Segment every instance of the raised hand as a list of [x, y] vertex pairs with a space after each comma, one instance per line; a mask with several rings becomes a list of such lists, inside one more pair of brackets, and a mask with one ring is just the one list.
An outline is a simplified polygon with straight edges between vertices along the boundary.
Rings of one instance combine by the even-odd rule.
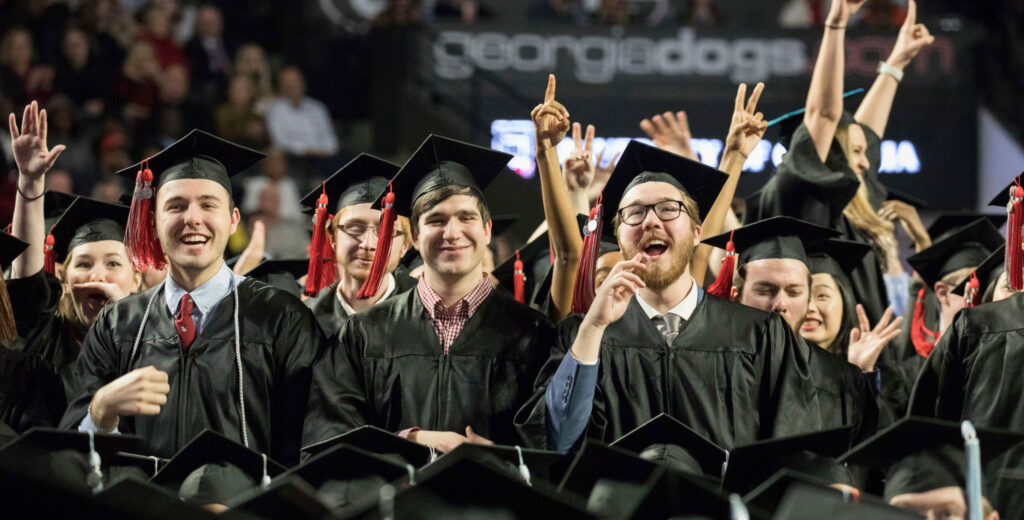
[[760, 96], [764, 88], [764, 83], [758, 83], [748, 101], [746, 97], [746, 84], [741, 83], [738, 88], [735, 103], [734, 111], [726, 141], [724, 153], [735, 152], [746, 158], [761, 140], [767, 128], [762, 112], [756, 112], [756, 107]]
[[25, 106], [20, 131], [16, 123], [16, 117], [14, 113], [9, 114], [9, 128], [12, 140], [12, 151], [20, 174], [31, 180], [39, 179], [48, 171], [65, 148], [62, 144], [49, 149], [47, 145], [47, 118], [45, 109], [40, 112], [37, 102], [33, 101], [30, 105]]
[[603, 165], [602, 161], [608, 146], [607, 143], [597, 155], [594, 160], [595, 171], [594, 178], [590, 186], [588, 193], [588, 200], [592, 205], [603, 190], [609, 179], [622, 152], [616, 152], [608, 163]]
[[643, 253], [638, 253], [631, 259], [617, 263], [597, 292], [593, 302], [584, 319], [587, 324], [599, 327], [604, 327], [618, 320], [623, 316], [630, 300], [635, 293], [647, 286], [636, 273], [645, 269], [645, 265], [642, 261]]
[[882, 207], [878, 212], [879, 217], [889, 221], [898, 220], [907, 234], [915, 244], [915, 248], [919, 251], [930, 246], [931, 240], [926, 227], [923, 224], [916, 209], [911, 205], [905, 202], [896, 200], [888, 200], [883, 202]]
[[915, 0], [910, 0], [905, 20], [901, 27], [895, 44], [887, 61], [888, 64], [901, 70], [905, 68], [919, 52], [924, 47], [934, 42], [934, 38], [923, 24], [916, 23], [916, 16], [917, 6]]
[[535, 107], [531, 112], [531, 118], [535, 126], [537, 145], [538, 151], [549, 147], [553, 148], [564, 138], [569, 129], [569, 114], [563, 105], [555, 100], [556, 80], [554, 75], [550, 73], [543, 103]]
[[901, 332], [900, 327], [904, 317], [898, 317], [890, 322], [893, 311], [892, 307], [887, 308], [875, 327], [871, 328], [870, 323], [862, 305], [857, 304], [857, 314], [860, 326], [851, 330], [850, 340], [847, 357], [849, 362], [859, 367], [865, 372], [872, 372], [883, 348]]
[[100, 429], [109, 431], [116, 427], [118, 416], [147, 415], [156, 415], [160, 413], [161, 406], [166, 404], [169, 391], [168, 374], [150, 366], [131, 371], [100, 388], [94, 396], [89, 408], [92, 420]]
[[97, 291], [102, 292], [111, 303], [116, 302], [128, 296], [117, 283], [105, 282], [85, 282], [72, 285], [72, 290], [75, 294], [77, 299], [81, 299], [84, 294]]
[[662, 114], [655, 115], [649, 119], [645, 118], [640, 122], [640, 126], [657, 147], [697, 161], [698, 157], [691, 145], [692, 134], [688, 125], [688, 121], [685, 111], [679, 111], [674, 114], [667, 111]]
[[572, 137], [574, 146], [565, 162], [564, 171], [567, 186], [570, 192], [575, 192], [588, 189], [594, 180], [595, 172], [595, 164], [592, 152], [592, 146], [595, 130], [594, 125], [587, 125], [585, 137], [581, 142], [581, 124], [577, 122], [572, 124]]

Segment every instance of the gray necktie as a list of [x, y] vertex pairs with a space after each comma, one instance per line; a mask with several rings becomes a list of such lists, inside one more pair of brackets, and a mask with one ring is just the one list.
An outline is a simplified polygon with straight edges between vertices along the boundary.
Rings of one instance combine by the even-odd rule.
[[671, 345], [679, 334], [683, 321], [682, 317], [673, 313], [667, 313], [664, 315], [652, 318], [656, 327], [665, 339], [667, 344]]

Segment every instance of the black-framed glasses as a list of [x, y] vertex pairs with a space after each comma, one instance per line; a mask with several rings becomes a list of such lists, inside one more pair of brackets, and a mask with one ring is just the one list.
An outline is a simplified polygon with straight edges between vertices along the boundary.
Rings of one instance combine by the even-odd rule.
[[657, 217], [662, 221], [670, 221], [678, 218], [682, 210], [683, 202], [676, 200], [666, 200], [651, 204], [635, 204], [627, 206], [619, 210], [618, 213], [621, 222], [628, 225], [639, 225], [644, 221], [649, 211], [653, 209]]
[[[361, 222], [347, 222], [339, 226], [339, 229], [344, 233], [355, 239], [360, 240], [364, 237], [367, 231], [370, 231], [374, 237], [379, 237], [379, 227], [375, 225], [371, 225]], [[403, 235], [403, 231], [396, 226], [392, 239]]]

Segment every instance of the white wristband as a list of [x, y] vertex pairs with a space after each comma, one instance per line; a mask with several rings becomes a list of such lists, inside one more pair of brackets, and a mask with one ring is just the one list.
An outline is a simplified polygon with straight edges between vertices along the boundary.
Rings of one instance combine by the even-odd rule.
[[880, 61], [877, 68], [877, 73], [890, 75], [894, 79], [899, 83], [903, 78], [904, 72], [897, 68], [890, 65], [885, 61]]

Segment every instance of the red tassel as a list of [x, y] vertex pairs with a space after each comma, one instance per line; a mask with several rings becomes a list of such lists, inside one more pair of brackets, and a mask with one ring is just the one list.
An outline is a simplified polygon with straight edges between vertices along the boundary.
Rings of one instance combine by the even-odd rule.
[[310, 258], [304, 295], [312, 297], [316, 295], [322, 286], [323, 266], [323, 253], [326, 236], [327, 210], [328, 198], [325, 191], [325, 187], [322, 187], [322, 192], [317, 201], [313, 237], [310, 250]]
[[603, 224], [602, 220], [603, 214], [602, 195], [599, 195], [594, 207], [590, 213], [590, 218], [584, 231], [584, 240], [575, 281], [571, 309], [572, 313], [587, 313], [595, 297], [594, 280], [594, 274], [596, 270], [596, 264], [600, 251], [600, 243]]
[[[337, 278], [336, 275], [337, 271], [335, 250], [329, 238], [323, 241], [323, 247], [321, 255], [323, 265], [321, 275], [321, 285], [318, 291], [336, 282]], [[327, 221], [332, 223], [334, 214], [328, 214]]]
[[142, 162], [138, 172], [130, 210], [128, 223], [125, 233], [125, 246], [127, 247], [134, 270], [140, 272], [152, 269], [161, 270], [166, 268], [166, 260], [155, 229], [154, 203], [155, 191], [152, 185], [153, 181], [153, 173], [148, 167], [148, 158]]
[[356, 296], [360, 299], [367, 299], [375, 295], [383, 278], [390, 255], [390, 251], [394, 236], [394, 230], [396, 215], [394, 206], [395, 196], [389, 182], [389, 191], [384, 200], [377, 245], [375, 250], [374, 257], [371, 267], [370, 274], [364, 282]]
[[972, 270], [969, 280], [965, 287], [964, 294], [966, 307], [973, 307], [980, 303], [980, 283], [975, 270]]
[[1024, 224], [1024, 188], [1020, 184], [1019, 176], [1016, 185], [1010, 188], [1009, 199], [1007, 206], [1008, 216], [1005, 264], [1008, 284], [1012, 290], [1017, 291], [1024, 289], [1024, 273], [1022, 269], [1024, 265], [1024, 250], [1022, 250], [1022, 224]]
[[728, 299], [730, 297], [733, 284], [733, 279], [736, 262], [736, 253], [733, 238], [734, 231], [730, 233], [730, 239], [726, 247], [726, 255], [722, 262], [722, 266], [718, 275], [712, 284], [707, 288], [707, 293], [720, 298], [724, 298]]
[[44, 246], [44, 269], [47, 274], [54, 275], [55, 273], [56, 254], [54, 248], [55, 241], [52, 233], [48, 233], [45, 239]]
[[934, 347], [940, 333], [931, 330], [926, 327], [924, 321], [924, 301], [925, 289], [921, 288], [918, 293], [912, 317], [911, 336], [914, 347], [918, 354], [924, 357], [928, 357]]
[[524, 267], [520, 257], [520, 253], [518, 249], [515, 252], [516, 258], [514, 265], [513, 286], [514, 284], [514, 297], [517, 302], [525, 304], [525, 284]]

